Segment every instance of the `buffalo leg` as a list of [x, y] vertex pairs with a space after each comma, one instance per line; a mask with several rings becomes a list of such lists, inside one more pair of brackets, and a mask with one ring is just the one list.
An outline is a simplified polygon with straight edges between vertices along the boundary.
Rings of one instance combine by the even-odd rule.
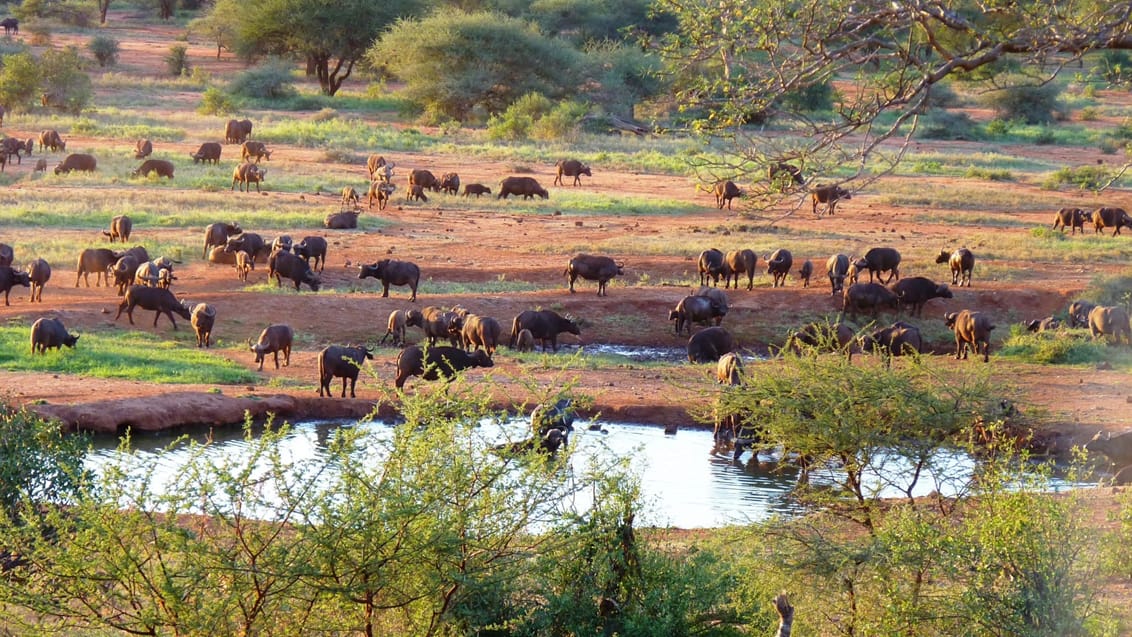
[[383, 280], [383, 291], [382, 298], [387, 298], [389, 295], [389, 284], [387, 280]]

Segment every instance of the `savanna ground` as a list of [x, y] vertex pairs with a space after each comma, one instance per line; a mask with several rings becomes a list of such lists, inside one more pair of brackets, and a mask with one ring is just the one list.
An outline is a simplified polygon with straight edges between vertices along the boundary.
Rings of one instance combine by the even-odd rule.
[[[404, 286], [382, 299], [374, 280], [358, 281], [356, 264], [388, 257], [415, 261], [423, 271], [417, 307], [460, 305], [505, 323], [525, 308], [546, 307], [583, 319], [582, 337], [562, 336], [565, 345], [617, 344], [682, 348], [687, 338], [674, 336], [667, 312], [698, 283], [695, 258], [703, 248], [753, 248], [761, 257], [754, 290], [731, 291], [732, 309], [723, 323], [749, 352], [764, 354], [782, 343], [789, 329], [837, 313], [841, 300], [830, 296], [824, 262], [834, 252], [858, 255], [877, 244], [896, 247], [904, 256], [900, 274], [947, 280], [947, 266], [933, 263], [940, 250], [968, 246], [977, 257], [973, 287], [955, 290], [955, 299], [930, 301], [920, 324], [943, 365], [983, 365], [948, 357], [955, 347], [941, 317], [967, 307], [989, 313], [997, 323], [993, 349], [1018, 321], [1060, 313], [1098, 277], [1127, 271], [1132, 236], [1051, 237], [1037, 232], [1061, 206], [1132, 205], [1127, 191], [1042, 190], [1041, 175], [1057, 168], [1121, 161], [1089, 146], [920, 141], [909, 154], [912, 165], [1005, 166], [1014, 179], [999, 181], [905, 170], [870, 183], [830, 217], [814, 218], [801, 192], [795, 210], [753, 211], [737, 200], [735, 211], [718, 210], [693, 176], [646, 168], [623, 155], [550, 143], [496, 151], [474, 130], [443, 131], [407, 123], [392, 108], [351, 110], [368, 92], [363, 80], [350, 80], [333, 112], [241, 109], [273, 151], [263, 194], [232, 192], [230, 178], [239, 147], [226, 144], [220, 167], [204, 167], [187, 160], [201, 142], [222, 140], [225, 117], [197, 115], [200, 85], [164, 79], [164, 58], [172, 44], [185, 44], [198, 75], [222, 81], [245, 68], [228, 53], [218, 60], [210, 42], [177, 39], [184, 30], [114, 13], [104, 33], [121, 41], [122, 53], [112, 73], [95, 76], [95, 98], [83, 125], [41, 113], [7, 117], [2, 131], [10, 137], [29, 138], [57, 126], [73, 152], [92, 152], [100, 161], [95, 177], [51, 175], [62, 154], [39, 151], [21, 165], [8, 167], [0, 194], [0, 240], [15, 246], [18, 265], [42, 255], [54, 268], [41, 305], [29, 303], [21, 287], [0, 311], [4, 326], [26, 329], [39, 316], [57, 316], [78, 334], [112, 337], [134, 329], [190, 349], [196, 342], [186, 320], [174, 332], [163, 316], [153, 328], [151, 312], [137, 311], [135, 328], [115, 317], [119, 298], [107, 287], [75, 285], [73, 265], [82, 248], [109, 245], [100, 234], [115, 213], [134, 217], [133, 243], [178, 259], [176, 293], [193, 302], [209, 302], [219, 311], [211, 355], [235, 362], [243, 371], [235, 382], [170, 383], [171, 378], [29, 371], [0, 370], [4, 399], [70, 418], [72, 425], [112, 431], [124, 423], [143, 428], [232, 421], [249, 401], [216, 407], [217, 396], [282, 400], [284, 415], [310, 417], [366, 412], [375, 401], [391, 398], [397, 349], [383, 346], [358, 385], [358, 402], [317, 398], [317, 354], [327, 343], [378, 342], [390, 310], [411, 308]], [[473, 370], [469, 377], [490, 376], [501, 405], [536, 401], [565, 383], [593, 398], [592, 410], [612, 419], [694, 427], [690, 414], [711, 399], [713, 369], [681, 363], [635, 362], [615, 356], [518, 355], [504, 347], [491, 371]], [[991, 363], [1043, 445], [1065, 449], [1102, 429], [1118, 432], [1132, 428], [1132, 392], [1128, 365], [1042, 366], [992, 354]], [[264, 235], [324, 235], [331, 245], [321, 292], [277, 290], [261, 265], [245, 285], [230, 269], [200, 259], [205, 224], [231, 220]], [[465, 198], [434, 194], [427, 203], [405, 202], [405, 178], [412, 167], [459, 174], [463, 183], [480, 182], [493, 187], [507, 174], [530, 174], [551, 190], [548, 202]], [[364, 191], [366, 154], [378, 151], [396, 163], [397, 192], [387, 211], [365, 210], [356, 231], [324, 231], [322, 218], [339, 209], [338, 194], [347, 184]], [[625, 262], [625, 272], [600, 299], [589, 281], [569, 295], [562, 269], [575, 252], [605, 253]], [[288, 322], [298, 335], [290, 366], [258, 373], [245, 343], [272, 322]], [[792, 274], [786, 288], [772, 288], [762, 261], [779, 246], [814, 262], [815, 275], [808, 289]], [[135, 139], [153, 137], [156, 157], [175, 161], [175, 180], [130, 179]], [[351, 139], [398, 139], [399, 149], [306, 141], [301, 131], [327, 125], [329, 119], [351, 129]], [[578, 188], [552, 186], [555, 159], [570, 153], [589, 159], [595, 173]], [[1101, 114], [1088, 127], [1116, 127], [1132, 108], [1132, 97], [1123, 92], [1100, 92]], [[617, 141], [623, 149], [693, 156], [695, 144], [657, 137]], [[90, 34], [58, 32], [51, 43], [84, 45]], [[442, 140], [418, 151], [405, 141], [417, 135]], [[32, 174], [35, 157], [48, 157], [48, 173]], [[748, 373], [772, 373], [774, 362], [750, 364]], [[408, 391], [429, 391], [428, 384], [411, 379]]]

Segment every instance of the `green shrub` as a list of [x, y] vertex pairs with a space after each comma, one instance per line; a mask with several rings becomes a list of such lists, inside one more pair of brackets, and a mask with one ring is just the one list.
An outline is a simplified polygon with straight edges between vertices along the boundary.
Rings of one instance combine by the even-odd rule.
[[197, 112], [204, 115], [226, 115], [234, 112], [239, 108], [227, 93], [216, 87], [209, 87], [203, 93], [200, 105], [197, 108]]
[[1031, 333], [1022, 325], [1012, 325], [1010, 335], [1003, 343], [999, 351], [1000, 356], [1020, 359], [1025, 362], [1046, 365], [1068, 365], [1093, 364], [1109, 360], [1112, 350], [1103, 344], [1070, 332], [1053, 332]]
[[530, 134], [533, 139], [544, 141], [575, 141], [578, 137], [580, 122], [590, 109], [584, 104], [573, 101], [565, 101], [558, 104], [548, 113], [534, 121], [531, 127]]
[[1083, 294], [1084, 298], [1101, 305], [1120, 306], [1132, 312], [1132, 272], [1126, 272], [1121, 274], [1110, 276], [1103, 275], [1094, 278]]
[[835, 93], [832, 83], [827, 81], [813, 84], [783, 94], [780, 99], [781, 104], [794, 111], [820, 111], [832, 108], [834, 101]]
[[991, 181], [1015, 181], [1011, 171], [999, 169], [985, 169], [972, 166], [966, 172], [966, 177], [975, 179], [979, 179]]
[[85, 477], [83, 461], [88, 442], [83, 435], [63, 432], [57, 423], [47, 421], [26, 409], [19, 409], [0, 403], [0, 515], [7, 517], [14, 516], [26, 503], [64, 502], [78, 494]]
[[104, 35], [97, 35], [92, 38], [88, 44], [88, 48], [98, 63], [100, 67], [112, 66], [116, 64], [119, 52], [119, 45], [118, 41], [111, 37]]
[[1018, 120], [1028, 124], [1040, 124], [1051, 123], [1057, 119], [1056, 115], [1059, 110], [1059, 87], [1051, 83], [1040, 86], [1026, 85], [1018, 85], [1000, 89], [987, 94], [984, 99], [985, 104], [994, 110], [997, 118], [1008, 120]]
[[959, 140], [978, 140], [981, 136], [978, 123], [965, 113], [940, 110], [934, 110], [922, 117], [917, 132], [917, 136], [924, 139]]
[[263, 65], [252, 68], [237, 75], [230, 84], [228, 88], [230, 93], [246, 97], [271, 100], [291, 97], [296, 95], [288, 65], [279, 60], [272, 60]]
[[1008, 120], [996, 118], [990, 122], [985, 127], [985, 131], [988, 136], [992, 138], [999, 138], [1004, 137], [1010, 133], [1014, 125]]
[[90, 102], [93, 92], [90, 77], [83, 70], [83, 61], [76, 47], [69, 46], [63, 49], [54, 49], [43, 52], [39, 62], [41, 77], [41, 87], [43, 104], [77, 115]]
[[51, 30], [49, 25], [43, 20], [37, 20], [25, 25], [23, 31], [29, 35], [28, 39], [28, 43], [34, 46], [47, 46], [51, 44]]
[[190, 65], [188, 59], [187, 47], [183, 45], [175, 45], [170, 48], [168, 53], [164, 59], [167, 71], [171, 75], [177, 77], [187, 75], [190, 71]]
[[1096, 190], [1108, 184], [1112, 178], [1112, 173], [1103, 166], [1087, 165], [1076, 167], [1066, 167], [1059, 169], [1045, 178], [1042, 183], [1043, 189], [1054, 190], [1064, 185], [1070, 185], [1089, 190]]
[[1082, 121], [1091, 122], [1099, 119], [1099, 112], [1097, 108], [1092, 106], [1088, 106], [1081, 109], [1079, 116]]
[[489, 119], [487, 127], [489, 139], [496, 141], [513, 141], [525, 139], [529, 136], [535, 120], [549, 113], [553, 108], [552, 102], [546, 97], [537, 93], [527, 93], [514, 102], [500, 115], [494, 115]]
[[1110, 86], [1127, 86], [1132, 85], [1132, 59], [1126, 51], [1120, 50], [1106, 50], [1101, 53], [1099, 61], [1090, 71], [1091, 76], [1100, 78]]
[[40, 77], [38, 62], [31, 53], [24, 52], [8, 56], [3, 61], [3, 65], [0, 69], [0, 104], [4, 104], [8, 108], [17, 112], [30, 110], [39, 93]]

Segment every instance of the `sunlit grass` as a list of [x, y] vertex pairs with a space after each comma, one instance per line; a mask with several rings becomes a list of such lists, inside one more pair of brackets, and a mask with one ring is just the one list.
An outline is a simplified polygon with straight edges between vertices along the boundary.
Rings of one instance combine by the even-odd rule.
[[[196, 384], [232, 384], [254, 382], [258, 376], [236, 363], [210, 351], [197, 348], [194, 334], [187, 320], [178, 320], [179, 331], [173, 332], [166, 317], [162, 317], [157, 325], [170, 331], [159, 335], [133, 330], [118, 330], [87, 332], [69, 330], [81, 336], [74, 349], [51, 350], [45, 355], [32, 355], [30, 349], [30, 326], [0, 326], [0, 366], [10, 371], [49, 372], [165, 383]], [[134, 318], [139, 322], [151, 321], [147, 311]]]

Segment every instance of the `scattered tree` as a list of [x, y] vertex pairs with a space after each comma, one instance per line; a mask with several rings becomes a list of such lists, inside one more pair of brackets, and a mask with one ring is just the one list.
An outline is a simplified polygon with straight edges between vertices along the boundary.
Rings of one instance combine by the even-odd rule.
[[94, 56], [100, 67], [112, 66], [116, 64], [119, 51], [119, 45], [118, 41], [111, 37], [103, 35], [97, 35], [88, 42], [88, 48]]

